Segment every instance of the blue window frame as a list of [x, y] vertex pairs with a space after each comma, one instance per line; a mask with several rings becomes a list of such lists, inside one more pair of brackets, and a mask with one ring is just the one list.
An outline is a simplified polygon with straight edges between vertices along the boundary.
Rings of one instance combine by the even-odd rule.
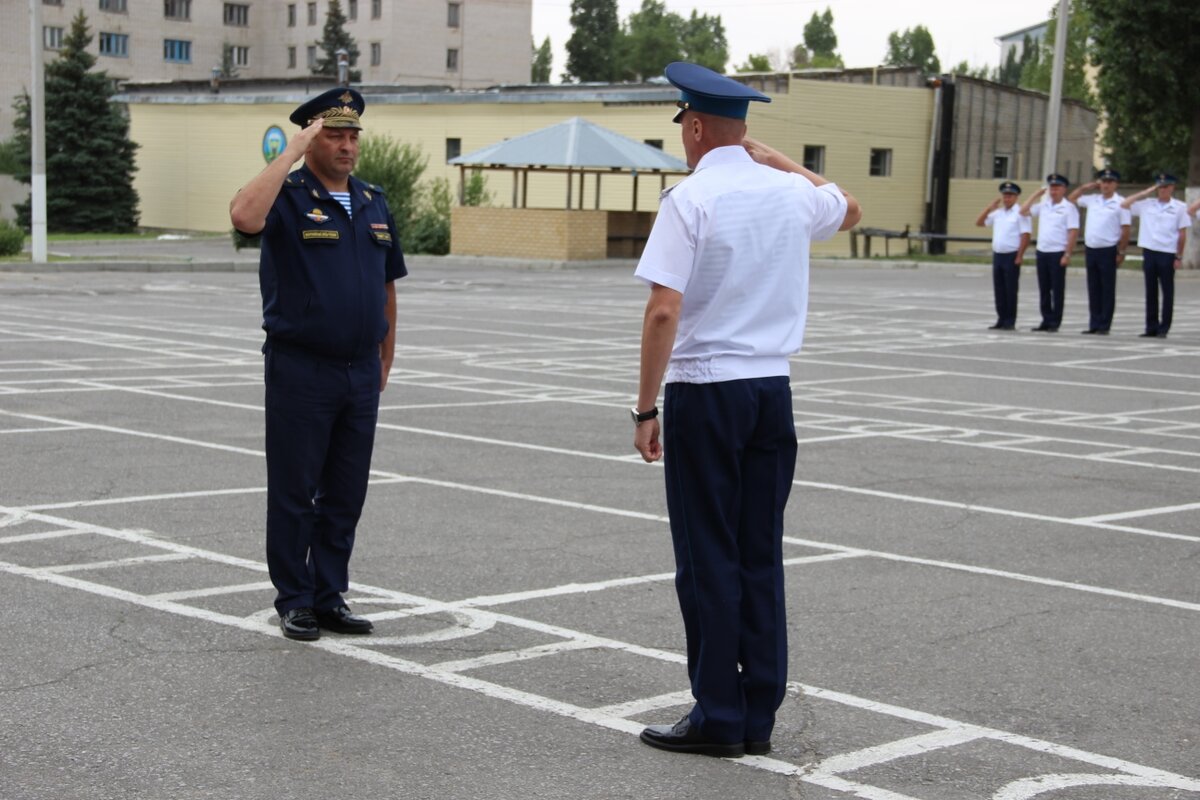
[[100, 32], [99, 37], [99, 51], [101, 55], [121, 57], [128, 57], [128, 35], [122, 34]]
[[164, 39], [164, 60], [169, 62], [182, 63], [191, 63], [191, 42], [183, 40]]

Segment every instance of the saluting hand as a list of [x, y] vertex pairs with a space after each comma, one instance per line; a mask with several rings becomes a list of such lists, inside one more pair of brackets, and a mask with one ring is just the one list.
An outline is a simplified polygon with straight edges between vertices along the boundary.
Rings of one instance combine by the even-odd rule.
[[323, 129], [325, 120], [323, 118], [319, 118], [310, 125], [294, 135], [288, 142], [281, 156], [291, 160], [285, 163], [294, 164], [305, 156], [311, 144]]

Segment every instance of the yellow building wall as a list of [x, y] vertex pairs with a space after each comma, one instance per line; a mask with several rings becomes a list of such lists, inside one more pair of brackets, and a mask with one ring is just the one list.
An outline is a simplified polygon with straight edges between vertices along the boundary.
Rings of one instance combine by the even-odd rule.
[[544, 259], [551, 260], [600, 260], [607, 257], [607, 212], [602, 210], [569, 211], [561, 209], [516, 209], [497, 207], [454, 207], [452, 211], [452, 235], [451, 254], [458, 255]]
[[[825, 146], [825, 175], [858, 198], [866, 211], [862, 225], [887, 228], [919, 227], [924, 215], [924, 192], [933, 97], [928, 90], [795, 80], [787, 94], [774, 95], [772, 104], [751, 104], [749, 134], [802, 161], [805, 144]], [[286, 120], [293, 107], [284, 104], [131, 102], [131, 136], [139, 145], [135, 185], [140, 197], [141, 225], [153, 228], [217, 231], [229, 230], [228, 203], [236, 191], [265, 166], [260, 145], [269, 126], [278, 125], [290, 136], [297, 129]], [[578, 116], [637, 140], [662, 139], [665, 152], [684, 158], [678, 127], [670, 122], [674, 109], [671, 104], [608, 106], [597, 103], [495, 103], [369, 104], [363, 119], [366, 134], [385, 134], [417, 146], [430, 157], [425, 177], [447, 177], [457, 190], [459, 169], [445, 164], [446, 138], [459, 138], [463, 154]], [[527, 206], [563, 209], [568, 194], [565, 174], [530, 174]], [[632, 207], [633, 181], [629, 175], [613, 174], [601, 178], [600, 209], [627, 210]], [[655, 211], [661, 188], [682, 179], [643, 173], [638, 180], [638, 210]], [[513, 173], [491, 170], [485, 173], [494, 206], [512, 206]], [[892, 174], [886, 177], [869, 176], [871, 148], [892, 149]], [[813, 244], [815, 254], [849, 255], [848, 234], [842, 233], [829, 242]], [[595, 208], [595, 176], [585, 178], [583, 209]], [[579, 205], [579, 177], [573, 177], [572, 208]]]

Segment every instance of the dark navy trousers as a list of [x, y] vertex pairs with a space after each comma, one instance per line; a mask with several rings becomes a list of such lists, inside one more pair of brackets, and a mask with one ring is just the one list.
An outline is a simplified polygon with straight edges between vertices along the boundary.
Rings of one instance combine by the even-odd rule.
[[1063, 314], [1065, 296], [1065, 268], [1060, 264], [1065, 252], [1048, 252], [1036, 251], [1036, 262], [1042, 323], [1047, 327], [1056, 329], [1060, 327]]
[[[1155, 334], [1167, 334], [1172, 324], [1175, 269], [1174, 268], [1175, 253], [1143, 249], [1143, 271], [1145, 283], [1145, 332]], [[1162, 297], [1160, 315], [1159, 296], [1160, 286]]]
[[1085, 248], [1085, 260], [1089, 307], [1089, 330], [1110, 331], [1115, 308], [1117, 270], [1117, 247], [1115, 246], [1100, 248]]
[[1009, 327], [1016, 325], [1020, 268], [1016, 263], [1016, 251], [1007, 253], [993, 252], [993, 286], [998, 326]]
[[665, 394], [663, 432], [667, 501], [676, 563], [676, 587], [686, 632], [688, 672], [696, 702], [690, 713], [691, 723], [710, 739], [721, 742], [768, 740], [787, 685], [787, 648], [782, 547], [783, 518], [794, 475], [797, 450], [789, 380], [786, 376], [705, 384], [667, 383]]
[[267, 489], [266, 552], [270, 577], [277, 590], [275, 605], [279, 614], [303, 606], [325, 611], [342, 603], [342, 595], [348, 588], [348, 565], [367, 488], [380, 396], [380, 361], [377, 351], [352, 361], [330, 359], [268, 344], [265, 349]]

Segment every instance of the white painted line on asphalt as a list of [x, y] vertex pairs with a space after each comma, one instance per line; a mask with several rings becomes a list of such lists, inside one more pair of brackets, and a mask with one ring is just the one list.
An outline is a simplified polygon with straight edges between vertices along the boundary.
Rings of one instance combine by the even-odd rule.
[[[80, 535], [85, 532], [77, 530], [66, 529], [62, 530], [58, 530], [27, 534], [16, 535], [0, 538], [0, 545], [46, 540]], [[0, 520], [0, 528], [5, 527], [2, 520]]]
[[690, 690], [685, 690], [594, 708], [593, 710], [599, 713], [617, 717], [628, 718], [655, 711], [685, 705], [691, 706], [694, 702], [694, 698]]
[[157, 601], [177, 601], [241, 593], [273, 591], [275, 586], [269, 581], [263, 581], [190, 590], [178, 591], [147, 595], [147, 599]]
[[810, 775], [836, 775], [903, 758], [921, 755], [934, 750], [944, 749], [979, 739], [983, 734], [981, 730], [972, 728], [948, 727], [943, 729], [888, 742], [883, 744], [829, 757], [806, 769]]
[[61, 425], [59, 426], [31, 427], [25, 428], [13, 428], [0, 430], [0, 435], [26, 434], [37, 433], [54, 433], [78, 430], [82, 429], [82, 426], [74, 425]]
[[1152, 788], [1182, 788], [1173, 785], [1171, 781], [1149, 776], [1127, 775], [1106, 775], [1091, 773], [1051, 774], [1021, 779], [1007, 784], [993, 795], [992, 800], [1029, 800], [1037, 796], [1075, 787], [1094, 786], [1110, 786]]
[[463, 672], [487, 667], [519, 662], [578, 650], [595, 648], [590, 642], [582, 640], [570, 640], [566, 641], [534, 646], [518, 650], [500, 651], [469, 659], [442, 662], [431, 664], [429, 668], [449, 672]]
[[145, 564], [188, 560], [194, 557], [190, 555], [179, 553], [167, 553], [101, 561], [67, 564], [36, 568], [42, 572], [60, 574], [75, 572], [110, 569]]
[[1200, 611], [1200, 604], [1077, 583], [958, 563], [903, 555], [861, 548], [850, 547], [785, 536], [783, 541], [793, 544], [834, 549], [850, 554], [865, 555], [891, 561], [928, 566], [1046, 586], [1060, 588], [1192, 611]]
[[1075, 518], [1071, 521], [1084, 524], [1108, 522], [1118, 520], [1176, 513], [1200, 509], [1200, 502], [1127, 511], [1086, 517]]

